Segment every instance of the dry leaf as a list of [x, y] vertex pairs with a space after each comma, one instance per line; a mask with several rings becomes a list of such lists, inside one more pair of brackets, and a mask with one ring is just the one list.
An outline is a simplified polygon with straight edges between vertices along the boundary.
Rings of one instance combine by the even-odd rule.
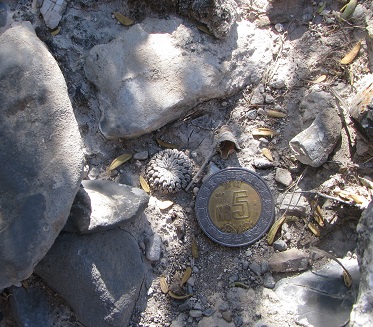
[[243, 288], [245, 289], [249, 289], [250, 287], [250, 286], [245, 284], [241, 282], [234, 282], [234, 286], [237, 287]]
[[324, 3], [318, 10], [319, 15], [321, 13], [323, 13], [321, 12], [325, 9], [326, 3], [325, 1]]
[[177, 149], [177, 146], [174, 144], [167, 142], [164, 141], [158, 138], [156, 138], [156, 142], [162, 147], [168, 149]]
[[180, 295], [176, 295], [176, 294], [170, 291], [168, 293], [170, 297], [171, 297], [178, 300], [183, 300], [188, 298], [192, 296], [193, 294]]
[[371, 189], [373, 189], [373, 182], [370, 180], [364, 177], [359, 177], [359, 179], [363, 186], [365, 186]]
[[118, 12], [114, 12], [113, 14], [115, 17], [121, 24], [125, 26], [129, 26], [133, 24], [134, 22], [133, 20], [129, 18]]
[[162, 292], [162, 293], [167, 294], [169, 290], [167, 282], [165, 277], [163, 276], [161, 276], [160, 279], [160, 288]]
[[322, 215], [320, 206], [318, 204], [315, 208], [314, 213], [314, 218], [321, 227], [325, 226], [324, 225], [324, 219]]
[[312, 223], [308, 223], [307, 227], [310, 229], [313, 234], [319, 237], [320, 235], [320, 231], [317, 226]]
[[279, 133], [271, 129], [267, 128], [257, 128], [253, 130], [252, 133], [253, 136], [271, 136], [271, 137], [279, 134]]
[[113, 160], [108, 169], [107, 168], [107, 172], [109, 172], [114, 169], [118, 167], [133, 157], [132, 156], [131, 154], [122, 154], [122, 155]]
[[359, 52], [361, 45], [361, 39], [353, 48], [349, 53], [345, 55], [345, 57], [339, 62], [342, 64], [350, 64], [355, 58]]
[[190, 277], [192, 273], [192, 270], [190, 266], [188, 266], [185, 271], [180, 282], [180, 287], [184, 287], [183, 286], [187, 281]]
[[169, 200], [164, 200], [166, 201], [158, 201], [158, 206], [160, 210], [164, 210], [172, 206], [173, 204], [173, 202]]
[[353, 282], [352, 277], [347, 270], [344, 269], [343, 272], [343, 276], [344, 284], [347, 285], [345, 286], [349, 288], [351, 287]]
[[357, 0], [350, 0], [349, 3], [342, 7], [341, 11], [343, 11], [342, 15], [341, 13], [341, 18], [346, 20], [347, 19], [349, 18], [354, 11], [357, 5]]
[[139, 179], [141, 187], [142, 187], [144, 191], [148, 193], [150, 192], [150, 188], [148, 183], [147, 182], [144, 178], [144, 177], [140, 175]]
[[277, 232], [281, 226], [284, 222], [286, 218], [286, 217], [284, 214], [279, 220], [275, 221], [270, 230], [267, 237], [267, 241], [269, 245], [272, 245], [274, 241], [275, 235], [276, 237]]
[[312, 81], [311, 82], [311, 83], [316, 84], [323, 82], [327, 79], [327, 76], [326, 75], [322, 75], [320, 76], [316, 79]]
[[274, 160], [270, 150], [267, 148], [263, 148], [262, 150], [262, 154], [269, 160], [273, 162], [273, 160]]
[[209, 35], [213, 35], [212, 34], [206, 26], [202, 25], [197, 25], [197, 29]]
[[191, 249], [193, 258], [197, 259], [199, 256], [199, 252], [197, 243], [195, 238], [193, 236], [192, 240]]
[[29, 289], [29, 285], [28, 280], [23, 280], [21, 283], [24, 288], [28, 291]]
[[59, 25], [57, 28], [52, 31], [51, 30], [51, 35], [54, 36], [55, 36], [59, 34], [61, 30], [61, 28]]
[[287, 116], [286, 113], [280, 112], [281, 111], [271, 110], [267, 110], [267, 112], [266, 112], [269, 117], [278, 118], [283, 118]]
[[350, 194], [351, 199], [356, 203], [359, 204], [361, 204], [367, 201], [363, 196], [355, 194]]

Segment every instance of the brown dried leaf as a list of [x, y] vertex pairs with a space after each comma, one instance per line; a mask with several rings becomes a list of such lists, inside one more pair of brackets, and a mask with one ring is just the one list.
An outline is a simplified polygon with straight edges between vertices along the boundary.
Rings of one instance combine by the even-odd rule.
[[57, 28], [52, 31], [51, 30], [51, 35], [54, 36], [55, 36], [59, 34], [61, 30], [61, 28], [59, 25]]
[[144, 177], [140, 175], [139, 179], [141, 187], [142, 187], [144, 191], [148, 193], [150, 192], [150, 188], [148, 183], [147, 182], [144, 178]]
[[266, 112], [269, 117], [278, 118], [283, 118], [287, 116], [287, 114], [283, 112], [274, 110], [267, 110]]
[[315, 208], [314, 213], [314, 218], [321, 227], [322, 227], [326, 224], [324, 224], [324, 219], [322, 215], [321, 209], [319, 205], [318, 204]]
[[187, 281], [190, 277], [192, 273], [192, 270], [190, 266], [188, 266], [185, 271], [180, 282], [180, 287], [184, 287], [183, 286]]
[[169, 291], [168, 293], [170, 297], [171, 297], [177, 300], [183, 300], [188, 298], [192, 296], [194, 294], [178, 295], [174, 294], [173, 292]]
[[164, 200], [166, 201], [158, 201], [158, 206], [160, 210], [164, 210], [172, 206], [173, 204], [173, 202], [169, 200]]
[[347, 270], [344, 269], [343, 272], [343, 279], [346, 286], [346, 287], [350, 288], [351, 287], [353, 282], [352, 277]]
[[131, 154], [122, 154], [122, 155], [113, 160], [109, 167], [108, 166], [107, 172], [109, 172], [114, 169], [118, 167], [133, 157], [132, 156]]
[[316, 79], [312, 81], [311, 82], [311, 83], [316, 84], [323, 82], [327, 79], [327, 76], [326, 75], [322, 75], [320, 76]]
[[118, 12], [113, 12], [113, 14], [118, 21], [123, 25], [125, 26], [129, 26], [133, 24], [134, 22], [133, 20], [129, 18]]
[[191, 249], [193, 258], [197, 259], [199, 256], [199, 252], [197, 243], [195, 238], [193, 236], [192, 240]]
[[156, 142], [159, 143], [157, 144], [164, 148], [171, 149], [177, 149], [177, 146], [174, 144], [167, 142], [164, 141], [158, 138], [156, 138]]
[[307, 227], [310, 229], [313, 234], [319, 237], [320, 235], [320, 231], [318, 227], [312, 223], [310, 223], [312, 222], [308, 223]]
[[363, 196], [355, 194], [350, 194], [351, 199], [356, 203], [359, 204], [361, 204], [367, 201]]
[[169, 290], [168, 285], [166, 279], [166, 277], [165, 276], [161, 276], [160, 279], [160, 288], [162, 293], [167, 294]]
[[271, 137], [279, 134], [279, 133], [271, 129], [267, 128], [257, 128], [253, 130], [252, 133], [253, 136], [271, 136]]
[[286, 218], [285, 214], [284, 216], [281, 217], [281, 218], [276, 221], [275, 221], [270, 230], [267, 237], [267, 241], [269, 245], [272, 245], [274, 241], [276, 235], [279, 229], [284, 222]]
[[355, 58], [358, 54], [361, 46], [361, 39], [353, 48], [349, 53], [345, 55], [345, 57], [339, 62], [342, 64], [350, 64]]
[[270, 160], [272, 163], [274, 159], [273, 158], [271, 151], [267, 148], [263, 148], [262, 150], [262, 154], [269, 160]]

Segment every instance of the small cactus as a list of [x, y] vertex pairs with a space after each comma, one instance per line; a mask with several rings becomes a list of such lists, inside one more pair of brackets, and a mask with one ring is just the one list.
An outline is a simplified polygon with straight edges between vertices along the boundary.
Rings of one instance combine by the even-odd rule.
[[191, 180], [193, 168], [193, 163], [184, 152], [174, 149], [166, 149], [159, 152], [152, 157], [145, 168], [145, 177], [151, 189], [159, 191], [162, 193], [174, 193], [179, 191], [187, 186]]

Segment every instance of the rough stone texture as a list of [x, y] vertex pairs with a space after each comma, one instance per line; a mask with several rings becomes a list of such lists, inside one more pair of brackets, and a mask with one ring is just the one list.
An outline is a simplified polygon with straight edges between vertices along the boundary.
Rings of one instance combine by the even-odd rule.
[[269, 262], [269, 267], [272, 272], [287, 272], [300, 271], [304, 270], [308, 268], [309, 259], [307, 254], [303, 251], [294, 248], [287, 250], [282, 252], [274, 253], [271, 258]]
[[79, 321], [88, 327], [120, 327], [128, 325], [131, 313], [136, 303], [145, 274], [141, 254], [136, 241], [129, 233], [120, 229], [116, 229], [99, 233], [80, 235], [69, 233], [61, 234], [46, 256], [35, 268], [35, 272], [53, 289], [59, 293], [69, 304], [76, 314]]
[[83, 156], [81, 139], [68, 95], [65, 81], [59, 67], [45, 46], [36, 36], [29, 23], [15, 25], [0, 36], [0, 112], [1, 116], [0, 125], [0, 196], [0, 289], [16, 284], [30, 276], [36, 263], [46, 254], [66, 222], [75, 196], [79, 187], [83, 171]]
[[108, 44], [95, 46], [90, 52], [85, 64], [86, 77], [97, 87], [100, 107], [103, 114], [100, 123], [101, 132], [108, 138], [132, 138], [153, 131], [178, 118], [197, 104], [212, 98], [228, 96], [250, 83], [258, 83], [262, 73], [272, 57], [272, 52], [268, 47], [272, 43], [267, 31], [255, 29], [251, 23], [243, 22], [236, 23], [227, 41], [214, 40], [208, 35], [197, 30], [194, 26], [190, 28], [184, 25], [180, 19], [172, 18], [168, 20], [147, 19], [125, 31], [117, 38]]
[[364, 211], [357, 227], [357, 231], [359, 235], [358, 248], [360, 271], [361, 269], [361, 276], [359, 292], [357, 301], [353, 308], [350, 318], [350, 326], [354, 327], [373, 326], [373, 260], [372, 262], [373, 254], [373, 202], [371, 202], [367, 209]]
[[62, 15], [66, 9], [67, 3], [69, 1], [63, 0], [44, 0], [43, 3], [42, 8], [41, 6], [40, 11], [47, 26], [51, 29], [55, 29], [58, 25], [62, 17]]
[[297, 159], [303, 163], [314, 167], [318, 167], [327, 161], [329, 155], [333, 150], [340, 137], [340, 133], [342, 126], [338, 113], [337, 106], [334, 98], [328, 93], [321, 91], [313, 91], [303, 100], [300, 106], [300, 111], [302, 114], [303, 121], [306, 126], [316, 113], [316, 117], [310, 126], [297, 135], [289, 142], [290, 146], [294, 152]]
[[85, 180], [81, 182], [83, 186], [79, 191], [72, 206], [69, 218], [63, 230], [65, 231], [83, 233], [91, 233], [111, 229], [138, 216], [147, 206], [149, 199], [148, 193], [138, 188], [103, 180]]
[[276, 0], [274, 1], [270, 1], [266, 9], [266, 13], [269, 19], [272, 24], [289, 22], [296, 17], [300, 17], [305, 11], [306, 6], [305, 5], [306, 0]]
[[5, 4], [1, 2], [0, 3], [0, 27], [2, 27], [6, 25], [7, 19], [7, 8], [6, 4]]
[[[355, 300], [355, 296], [358, 286], [360, 275], [356, 259], [341, 259], [342, 263], [353, 277], [353, 284], [351, 289], [346, 287], [341, 276], [343, 272], [342, 268], [334, 261], [323, 266], [320, 270], [314, 271], [308, 271], [297, 276], [279, 280], [276, 285], [275, 292], [281, 302], [288, 307], [296, 308], [296, 313], [298, 317], [297, 321], [302, 321], [304, 326], [328, 327], [345, 325], [348, 320], [351, 308]], [[368, 324], [363, 326], [370, 326]]]
[[289, 186], [292, 182], [292, 178], [291, 174], [287, 169], [281, 168], [276, 168], [275, 176], [275, 180], [280, 183], [286, 186]]

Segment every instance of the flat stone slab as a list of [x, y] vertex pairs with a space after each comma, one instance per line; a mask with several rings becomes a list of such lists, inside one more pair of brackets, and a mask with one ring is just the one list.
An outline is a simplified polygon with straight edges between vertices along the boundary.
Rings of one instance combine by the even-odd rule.
[[133, 138], [153, 131], [178, 118], [198, 104], [210, 99], [229, 96], [251, 83], [258, 84], [267, 64], [272, 60], [272, 40], [268, 31], [257, 29], [254, 24], [247, 22], [238, 22], [233, 26], [229, 36], [224, 40], [218, 40], [192, 26], [187, 26], [178, 18], [172, 17], [167, 20], [153, 19], [149, 18], [125, 31], [110, 43], [95, 46], [91, 50], [84, 66], [86, 76], [98, 89], [97, 95], [102, 115], [100, 126], [101, 131], [106, 138]]
[[63, 230], [71, 232], [88, 233], [102, 231], [114, 228], [119, 225], [136, 218], [140, 214], [141, 214], [148, 204], [149, 198], [148, 194], [144, 191], [138, 188], [105, 180], [86, 180], [82, 181], [83, 187], [78, 192], [71, 210], [69, 218]]
[[29, 23], [15, 24], [0, 36], [0, 140], [0, 274], [0, 289], [17, 284], [31, 275], [36, 264], [47, 252], [66, 223], [74, 198], [79, 188], [83, 172], [83, 157], [82, 142], [69, 97], [65, 80], [57, 63], [44, 44], [40, 41]]

